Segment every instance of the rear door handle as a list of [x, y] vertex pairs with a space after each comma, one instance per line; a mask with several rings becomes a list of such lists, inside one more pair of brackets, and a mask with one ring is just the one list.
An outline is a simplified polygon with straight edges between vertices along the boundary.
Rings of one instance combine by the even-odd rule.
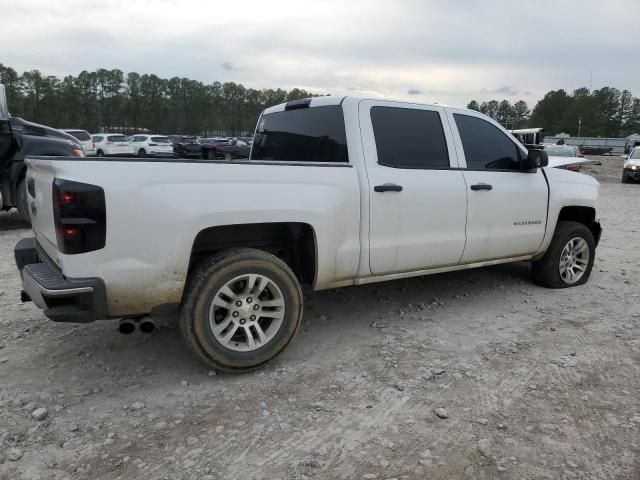
[[492, 190], [492, 185], [488, 184], [481, 183], [479, 184], [471, 185], [470, 189], [475, 191], [484, 190]]
[[400, 192], [404, 189], [403, 188], [402, 186], [390, 183], [387, 183], [382, 185], [374, 186], [374, 191], [377, 192]]

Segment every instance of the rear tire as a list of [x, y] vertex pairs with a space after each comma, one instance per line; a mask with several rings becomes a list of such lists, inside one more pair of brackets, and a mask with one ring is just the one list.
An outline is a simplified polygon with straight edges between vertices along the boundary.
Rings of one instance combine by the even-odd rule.
[[550, 288], [568, 288], [586, 283], [591, 273], [595, 257], [595, 242], [592, 233], [584, 224], [572, 221], [559, 221], [552, 240], [543, 258], [537, 261], [532, 262], [532, 271], [533, 279], [536, 284]]
[[138, 152], [138, 157], [140, 158], [144, 158], [146, 157], [146, 153], [145, 149], [140, 148]]
[[303, 295], [297, 279], [289, 267], [279, 258], [260, 250], [240, 248], [221, 252], [202, 261], [191, 274], [187, 283], [181, 309], [180, 323], [183, 336], [190, 349], [211, 368], [229, 372], [245, 372], [253, 370], [275, 357], [289, 344], [300, 326], [303, 307]]
[[215, 152], [213, 149], [208, 151], [207, 156], [208, 160], [214, 160], [216, 159]]
[[102, 150], [98, 150], [97, 153], [97, 157], [104, 157], [104, 152]]
[[226, 161], [232, 161], [233, 159], [232, 154], [227, 152], [227, 153], [224, 154], [224, 157]]
[[27, 223], [31, 225], [31, 221], [29, 209], [27, 192], [25, 179], [18, 184], [16, 191], [16, 205], [20, 218]]

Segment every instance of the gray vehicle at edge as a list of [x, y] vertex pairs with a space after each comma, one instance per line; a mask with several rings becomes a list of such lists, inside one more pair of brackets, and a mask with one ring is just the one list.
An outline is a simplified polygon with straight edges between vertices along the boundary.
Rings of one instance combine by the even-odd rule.
[[75, 138], [68, 134], [47, 126], [36, 124], [10, 115], [4, 86], [0, 84], [0, 210], [10, 210], [13, 206], [17, 208], [22, 219], [29, 223], [30, 219], [29, 207], [27, 201], [25, 180], [26, 166], [23, 160], [30, 155], [70, 156], [75, 157], [84, 156], [81, 147]]

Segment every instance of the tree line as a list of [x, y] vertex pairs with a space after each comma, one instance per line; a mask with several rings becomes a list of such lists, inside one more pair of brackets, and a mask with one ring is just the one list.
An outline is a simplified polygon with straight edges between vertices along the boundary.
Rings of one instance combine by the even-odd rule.
[[586, 86], [569, 93], [562, 89], [548, 92], [530, 112], [525, 101], [521, 100], [512, 105], [508, 100], [501, 101], [493, 100], [479, 104], [475, 99], [467, 105], [468, 108], [482, 112], [495, 119], [507, 128], [543, 127], [548, 134], [568, 133], [573, 136], [592, 137], [625, 137], [631, 134], [640, 132], [640, 100], [632, 95], [630, 91], [607, 87], [591, 91]]
[[[296, 88], [289, 91], [281, 89], [254, 89], [232, 82], [207, 84], [186, 78], [174, 77], [166, 80], [153, 74], [125, 73], [118, 69], [109, 70], [83, 71], [77, 76], [67, 75], [63, 79], [33, 70], [19, 74], [13, 68], [0, 64], [0, 82], [6, 86], [10, 110], [13, 115], [57, 128], [81, 128], [93, 132], [104, 130], [132, 133], [146, 129], [152, 132], [213, 135], [222, 134], [240, 135], [253, 132], [258, 115], [264, 108], [287, 101], [315, 96], [309, 92]], [[569, 93], [561, 89], [548, 92], [531, 110], [525, 101], [491, 100], [480, 103], [473, 99], [466, 107], [481, 112], [495, 119], [507, 128], [544, 127], [547, 134], [568, 133], [574, 136], [591, 136], [618, 137], [640, 132], [640, 101], [627, 90], [605, 87], [593, 91], [583, 87]]]
[[296, 88], [289, 91], [281, 89], [267, 89], [257, 90], [232, 82], [207, 84], [186, 78], [163, 79], [153, 74], [125, 73], [120, 70], [99, 69], [93, 72], [83, 71], [77, 76], [68, 75], [61, 79], [57, 77], [44, 75], [38, 69], [18, 74], [15, 70], [0, 63], [0, 83], [5, 84], [11, 115], [57, 128], [79, 128], [94, 132], [103, 130], [132, 133], [147, 129], [152, 133], [217, 135], [222, 134], [241, 135], [253, 132], [259, 113], [266, 107], [292, 100], [315, 96], [304, 90]]

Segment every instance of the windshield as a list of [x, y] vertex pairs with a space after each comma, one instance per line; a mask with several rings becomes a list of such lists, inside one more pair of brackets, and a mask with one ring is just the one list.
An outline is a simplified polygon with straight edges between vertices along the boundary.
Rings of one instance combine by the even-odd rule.
[[640, 159], [640, 148], [635, 148], [637, 149], [634, 149], [629, 158], [634, 159]]
[[549, 156], [572, 157], [576, 157], [575, 147], [567, 146], [549, 146], [544, 148]]
[[78, 140], [82, 141], [86, 141], [91, 140], [91, 136], [85, 131], [67, 131], [66, 132], [74, 137]]
[[171, 143], [170, 139], [167, 137], [151, 137], [151, 141], [156, 143], [160, 143], [167, 144]]
[[128, 142], [128, 140], [126, 136], [122, 135], [112, 135], [107, 137], [108, 141], [115, 142]]

